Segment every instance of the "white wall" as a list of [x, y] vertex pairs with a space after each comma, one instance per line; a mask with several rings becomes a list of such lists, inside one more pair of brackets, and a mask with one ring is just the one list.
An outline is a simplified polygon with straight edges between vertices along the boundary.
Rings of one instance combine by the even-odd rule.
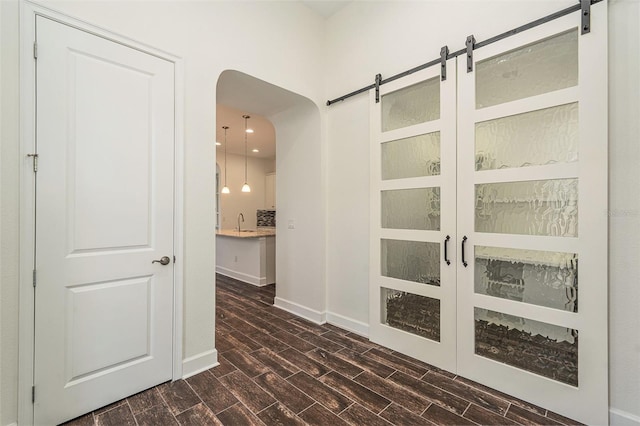
[[[256, 209], [265, 209], [265, 176], [271, 168], [273, 163], [273, 159], [247, 158], [247, 179], [251, 189], [250, 193], [241, 193], [241, 188], [244, 183], [244, 173], [245, 161], [243, 155], [227, 154], [227, 183], [231, 192], [227, 194], [220, 194], [221, 229], [232, 229], [237, 227], [237, 218], [239, 213], [243, 213], [245, 222], [241, 224], [242, 229], [255, 229], [257, 220]], [[224, 177], [225, 169], [223, 152], [218, 148], [218, 164], [220, 168], [220, 189], [224, 184]]]
[[[637, 166], [640, 162], [639, 121], [639, 21], [638, 2], [634, 0], [611, 0], [610, 5], [610, 48], [609, 57], [610, 79], [610, 206], [610, 400], [613, 422], [621, 424], [625, 421], [640, 423], [640, 336], [638, 332], [640, 297], [640, 193], [637, 189], [640, 179]], [[481, 40], [576, 3], [572, 1], [436, 1], [414, 2], [353, 2], [329, 19], [327, 25], [327, 98], [331, 99], [372, 83], [377, 72], [387, 77], [438, 57], [441, 46], [446, 45], [453, 51], [464, 47], [464, 40], [470, 34]], [[328, 311], [340, 318], [347, 317], [353, 323], [368, 322], [368, 206], [369, 130], [367, 93], [328, 108], [328, 166], [327, 261]]]
[[[324, 20], [299, 2], [270, 2], [108, 1], [77, 2], [46, 2], [49, 6], [104, 28], [182, 57], [185, 68], [185, 193], [184, 358], [195, 359], [208, 356], [213, 348], [214, 322], [215, 196], [215, 121], [216, 83], [223, 70], [236, 69], [305, 97], [316, 110], [314, 134], [319, 135], [321, 124], [317, 105], [324, 103], [322, 80]], [[19, 75], [17, 50], [18, 42], [18, 10], [13, 3], [2, 0], [2, 7], [2, 168], [2, 281], [1, 285], [2, 309], [2, 362], [0, 424], [9, 424], [17, 420], [17, 384], [18, 254], [18, 192], [21, 161], [19, 157], [18, 100]], [[291, 175], [285, 177], [296, 194], [296, 182], [305, 182], [307, 170], [319, 170], [322, 159], [319, 155], [297, 157], [310, 151], [306, 146], [283, 161], [293, 161], [300, 166], [289, 168]], [[300, 253], [324, 251], [324, 240], [316, 238], [315, 221], [310, 229], [298, 228], [296, 243]], [[290, 205], [302, 217], [319, 218], [323, 222], [324, 206], [301, 199], [290, 199]], [[279, 273], [283, 280], [292, 283], [308, 269], [304, 258], [299, 257]], [[300, 286], [310, 285], [313, 295], [324, 286], [322, 273], [310, 280], [298, 280]], [[323, 256], [306, 260], [313, 261], [312, 270], [324, 271]], [[298, 139], [295, 134], [290, 141], [278, 137], [278, 141], [293, 146]], [[304, 142], [320, 145], [320, 136]], [[317, 194], [323, 189], [317, 186], [308, 188]], [[313, 146], [314, 154], [322, 148]], [[284, 234], [278, 241], [287, 241]]]

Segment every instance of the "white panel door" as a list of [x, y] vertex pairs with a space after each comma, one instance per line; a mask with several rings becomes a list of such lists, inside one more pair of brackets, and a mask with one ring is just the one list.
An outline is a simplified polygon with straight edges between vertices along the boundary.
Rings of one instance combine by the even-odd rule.
[[456, 266], [455, 243], [456, 177], [455, 60], [449, 63], [448, 79], [441, 82], [439, 65], [380, 87], [380, 103], [371, 95], [372, 112], [371, 181], [370, 336], [371, 340], [444, 369], [455, 371], [456, 319]]
[[586, 423], [603, 424], [608, 423], [607, 340], [607, 153], [606, 4], [593, 6], [591, 33], [580, 36], [580, 14], [572, 14], [474, 51], [473, 72], [467, 73], [466, 55], [460, 58], [458, 70], [458, 248], [467, 237], [458, 267], [458, 374]]
[[[36, 247], [37, 283], [35, 313], [35, 424], [57, 424], [172, 378], [173, 228], [174, 178], [174, 68], [172, 63], [128, 47], [42, 17], [36, 17], [36, 33], [38, 48], [37, 71], [37, 149], [40, 165], [37, 172]], [[151, 263], [167, 255], [168, 264]]]

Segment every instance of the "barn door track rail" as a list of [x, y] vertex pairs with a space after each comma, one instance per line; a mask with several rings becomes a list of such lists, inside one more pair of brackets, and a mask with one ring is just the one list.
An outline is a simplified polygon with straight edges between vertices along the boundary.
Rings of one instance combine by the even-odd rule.
[[566, 8], [518, 27], [495, 36], [483, 41], [477, 42], [472, 34], [467, 37], [464, 48], [450, 53], [448, 46], [443, 46], [439, 57], [423, 64], [387, 78], [383, 79], [381, 74], [376, 74], [374, 83], [367, 86], [326, 102], [327, 106], [343, 101], [349, 98], [368, 91], [372, 89], [376, 90], [376, 104], [380, 99], [379, 90], [381, 85], [394, 81], [435, 65], [441, 64], [441, 79], [446, 81], [446, 61], [453, 58], [463, 55], [467, 55], [467, 72], [473, 72], [473, 51], [509, 37], [527, 30], [570, 14], [577, 11], [581, 11], [581, 17], [580, 30], [582, 35], [589, 33], [591, 28], [590, 20], [591, 10], [591, 6], [604, 0], [579, 0], [578, 4]]

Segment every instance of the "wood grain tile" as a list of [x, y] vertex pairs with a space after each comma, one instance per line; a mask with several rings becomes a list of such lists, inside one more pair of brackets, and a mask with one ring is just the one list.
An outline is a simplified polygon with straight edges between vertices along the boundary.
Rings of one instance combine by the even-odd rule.
[[326, 323], [321, 326], [324, 328], [328, 331], [343, 335], [350, 333], [351, 332], [347, 330], [335, 325], [328, 323]]
[[355, 403], [348, 408], [339, 415], [342, 418], [352, 425], [357, 426], [391, 426], [392, 424], [368, 410], [359, 404]]
[[323, 365], [299, 352], [294, 349], [289, 349], [282, 352], [280, 355], [294, 364], [302, 370], [314, 377], [318, 377], [323, 375], [327, 373], [329, 369]]
[[207, 371], [188, 378], [186, 380], [191, 387], [214, 414], [218, 413], [237, 403], [238, 401], [232, 393], [215, 377]]
[[419, 415], [431, 404], [431, 401], [415, 393], [410, 391], [405, 387], [399, 385], [389, 380], [385, 380], [374, 374], [365, 371], [354, 379], [355, 381], [403, 407]]
[[511, 405], [506, 413], [506, 417], [520, 424], [525, 425], [560, 425], [563, 424], [548, 417], [544, 417], [524, 409], [515, 405]]
[[257, 415], [265, 425], [280, 425], [303, 426], [307, 424], [292, 412], [280, 403], [276, 403], [262, 411]]
[[401, 386], [405, 387], [423, 397], [428, 399], [444, 408], [457, 414], [461, 415], [469, 405], [469, 401], [464, 400], [461, 398], [445, 391], [430, 384], [401, 372], [396, 372], [389, 377], [390, 380]]
[[427, 363], [421, 361], [402, 353], [396, 351], [392, 351], [391, 354], [397, 357], [405, 360], [423, 368], [430, 371], [437, 372], [446, 377], [453, 379], [456, 377], [456, 374], [447, 371], [439, 368]]
[[[187, 426], [222, 426], [222, 422], [218, 419], [208, 407], [202, 403], [200, 403], [176, 416], [176, 419], [180, 425]], [[161, 423], [156, 424], [161, 426]]]
[[394, 355], [382, 351], [376, 348], [372, 348], [363, 355], [403, 372], [418, 378], [422, 377], [428, 371], [426, 368], [418, 366]]
[[364, 371], [363, 369], [323, 349], [317, 348], [306, 353], [306, 356], [317, 361], [347, 377], [352, 378]]
[[263, 332], [258, 332], [260, 333], [255, 333], [248, 336], [263, 346], [267, 348], [276, 353], [281, 352], [291, 347], [277, 338]]
[[158, 387], [159, 391], [166, 403], [171, 413], [175, 415], [192, 407], [201, 402], [200, 399], [191, 388], [184, 380], [179, 380], [166, 383]]
[[293, 412], [298, 413], [311, 406], [315, 401], [309, 397], [303, 392], [289, 382], [283, 379], [275, 373], [269, 372], [255, 378], [254, 381], [260, 386], [274, 397], [281, 403]]
[[583, 426], [583, 424], [572, 419], [563, 416], [554, 412], [548, 411], [547, 416], [548, 418], [555, 421], [567, 426]]
[[479, 406], [495, 412], [500, 415], [504, 415], [509, 407], [509, 403], [502, 399], [472, 387], [461, 382], [452, 380], [430, 370], [422, 379], [422, 380], [456, 395]]
[[449, 411], [433, 403], [421, 416], [425, 418], [435, 424], [440, 425], [454, 425], [458, 426], [467, 425], [477, 425], [474, 422]]
[[378, 413], [390, 404], [390, 400], [355, 382], [336, 372], [333, 371], [320, 378], [322, 382], [362, 405], [375, 413]]
[[267, 368], [284, 378], [288, 377], [296, 372], [300, 371], [300, 369], [274, 352], [264, 348], [258, 350], [251, 353], [250, 355], [263, 363]]
[[290, 383], [334, 413], [338, 414], [350, 405], [353, 402], [348, 398], [318, 380], [303, 372], [299, 372], [287, 379]]
[[237, 317], [233, 316], [225, 319], [225, 323], [226, 322], [235, 329], [248, 336], [250, 336], [253, 334], [258, 334], [262, 333], [260, 330], [248, 323]]
[[140, 412], [134, 415], [138, 426], [151, 426], [164, 425], [162, 426], [177, 425], [178, 422], [174, 416], [170, 412], [166, 406], [162, 405], [160, 406], [156, 406], [145, 411]]
[[95, 422], [94, 414], [93, 413], [90, 413], [80, 416], [62, 424], [62, 426], [91, 426], [95, 425], [96, 420]]
[[229, 341], [234, 345], [234, 349], [247, 351], [248, 352], [256, 350], [263, 346], [256, 341], [255, 341], [248, 336], [236, 330], [234, 330], [226, 336]]
[[314, 323], [305, 319], [299, 317], [295, 317], [289, 321], [303, 328], [309, 332], [315, 333], [319, 335], [327, 331], [320, 325]]
[[94, 416], [96, 416], [110, 410], [126, 403], [127, 402], [126, 398], [124, 398], [108, 405], [100, 408], [100, 409], [94, 411]]
[[341, 345], [355, 352], [362, 353], [368, 351], [371, 347], [370, 345], [366, 345], [345, 335], [344, 335], [331, 331], [323, 334], [322, 337], [332, 341]]
[[298, 335], [298, 337], [312, 344], [329, 352], [337, 352], [345, 347], [341, 345], [312, 332], [303, 332]]
[[236, 425], [249, 426], [265, 426], [251, 411], [241, 404], [237, 404], [216, 415], [222, 424], [232, 426]]
[[392, 404], [379, 414], [380, 416], [392, 422], [397, 425], [409, 425], [413, 426], [426, 425], [433, 425], [430, 421], [403, 408], [396, 404]]
[[224, 353], [224, 357], [238, 369], [250, 377], [254, 377], [269, 371], [267, 367], [260, 361], [244, 352], [235, 350]]
[[265, 307], [265, 311], [277, 316], [285, 320], [290, 320], [298, 317], [295, 316], [297, 315], [291, 314], [291, 313], [279, 308], [275, 306], [270, 306], [266, 308]]
[[314, 404], [314, 405], [300, 414], [299, 415], [300, 418], [309, 425], [314, 426], [342, 426], [342, 425], [346, 426], [349, 424], [319, 404]]
[[281, 318], [271, 313], [264, 312], [263, 315], [265, 316], [266, 320], [273, 324], [281, 330], [295, 335], [305, 331], [306, 330], [291, 322]]
[[136, 426], [136, 422], [132, 412], [128, 404], [124, 403], [101, 414], [96, 417], [96, 424], [100, 426]]
[[275, 402], [275, 399], [261, 388], [244, 374], [240, 371], [236, 371], [218, 379], [224, 384], [225, 384], [230, 391], [234, 396], [248, 407], [252, 412], [256, 413], [267, 407]]
[[472, 403], [462, 416], [473, 421], [481, 425], [513, 425], [517, 424], [516, 422], [473, 404]]
[[246, 313], [242, 316], [244, 320], [249, 323], [256, 328], [267, 334], [270, 334], [281, 330], [273, 324], [263, 320], [257, 316], [250, 313]]
[[367, 371], [369, 371], [381, 377], [387, 377], [396, 371], [395, 369], [363, 355], [349, 350], [343, 350], [335, 354], [335, 355]]
[[238, 369], [232, 364], [223, 356], [219, 355], [218, 358], [219, 365], [208, 370], [216, 377], [221, 377], [234, 371]]
[[140, 412], [145, 411], [153, 407], [160, 405], [164, 405], [164, 402], [157, 389], [152, 387], [151, 389], [144, 391], [127, 398], [128, 402], [133, 414], [135, 415]]
[[454, 379], [456, 380], [483, 391], [503, 399], [508, 402], [543, 416], [545, 415], [546, 411], [545, 409], [529, 403], [484, 385], [478, 383], [469, 379], [459, 376]]
[[317, 347], [311, 343], [285, 331], [281, 331], [271, 335], [273, 336], [297, 350], [301, 352], [307, 352]]

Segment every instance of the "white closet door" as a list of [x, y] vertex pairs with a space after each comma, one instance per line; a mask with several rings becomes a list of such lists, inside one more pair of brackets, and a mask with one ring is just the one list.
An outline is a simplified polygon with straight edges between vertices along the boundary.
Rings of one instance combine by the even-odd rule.
[[[370, 339], [393, 349], [448, 370], [455, 371], [456, 296], [455, 261], [456, 146], [455, 110], [455, 62], [450, 60], [448, 80], [441, 81], [439, 66], [432, 67], [381, 87], [379, 104], [375, 102], [375, 93], [371, 95], [372, 115], [371, 186]], [[448, 254], [450, 265], [444, 259], [444, 240], [450, 237]]]
[[473, 52], [473, 72], [467, 73], [466, 55], [458, 59], [458, 252], [466, 235], [464, 265], [458, 261], [458, 374], [589, 424], [607, 423], [607, 148], [606, 5], [596, 5], [592, 14], [592, 33], [580, 36], [580, 14], [573, 14], [508, 38]]
[[37, 138], [39, 165], [37, 174], [36, 247], [37, 284], [35, 301], [34, 424], [39, 425], [57, 424], [171, 379], [172, 367], [173, 252], [174, 162], [174, 67], [170, 62], [41, 16], [36, 18], [38, 47], [37, 72]]

